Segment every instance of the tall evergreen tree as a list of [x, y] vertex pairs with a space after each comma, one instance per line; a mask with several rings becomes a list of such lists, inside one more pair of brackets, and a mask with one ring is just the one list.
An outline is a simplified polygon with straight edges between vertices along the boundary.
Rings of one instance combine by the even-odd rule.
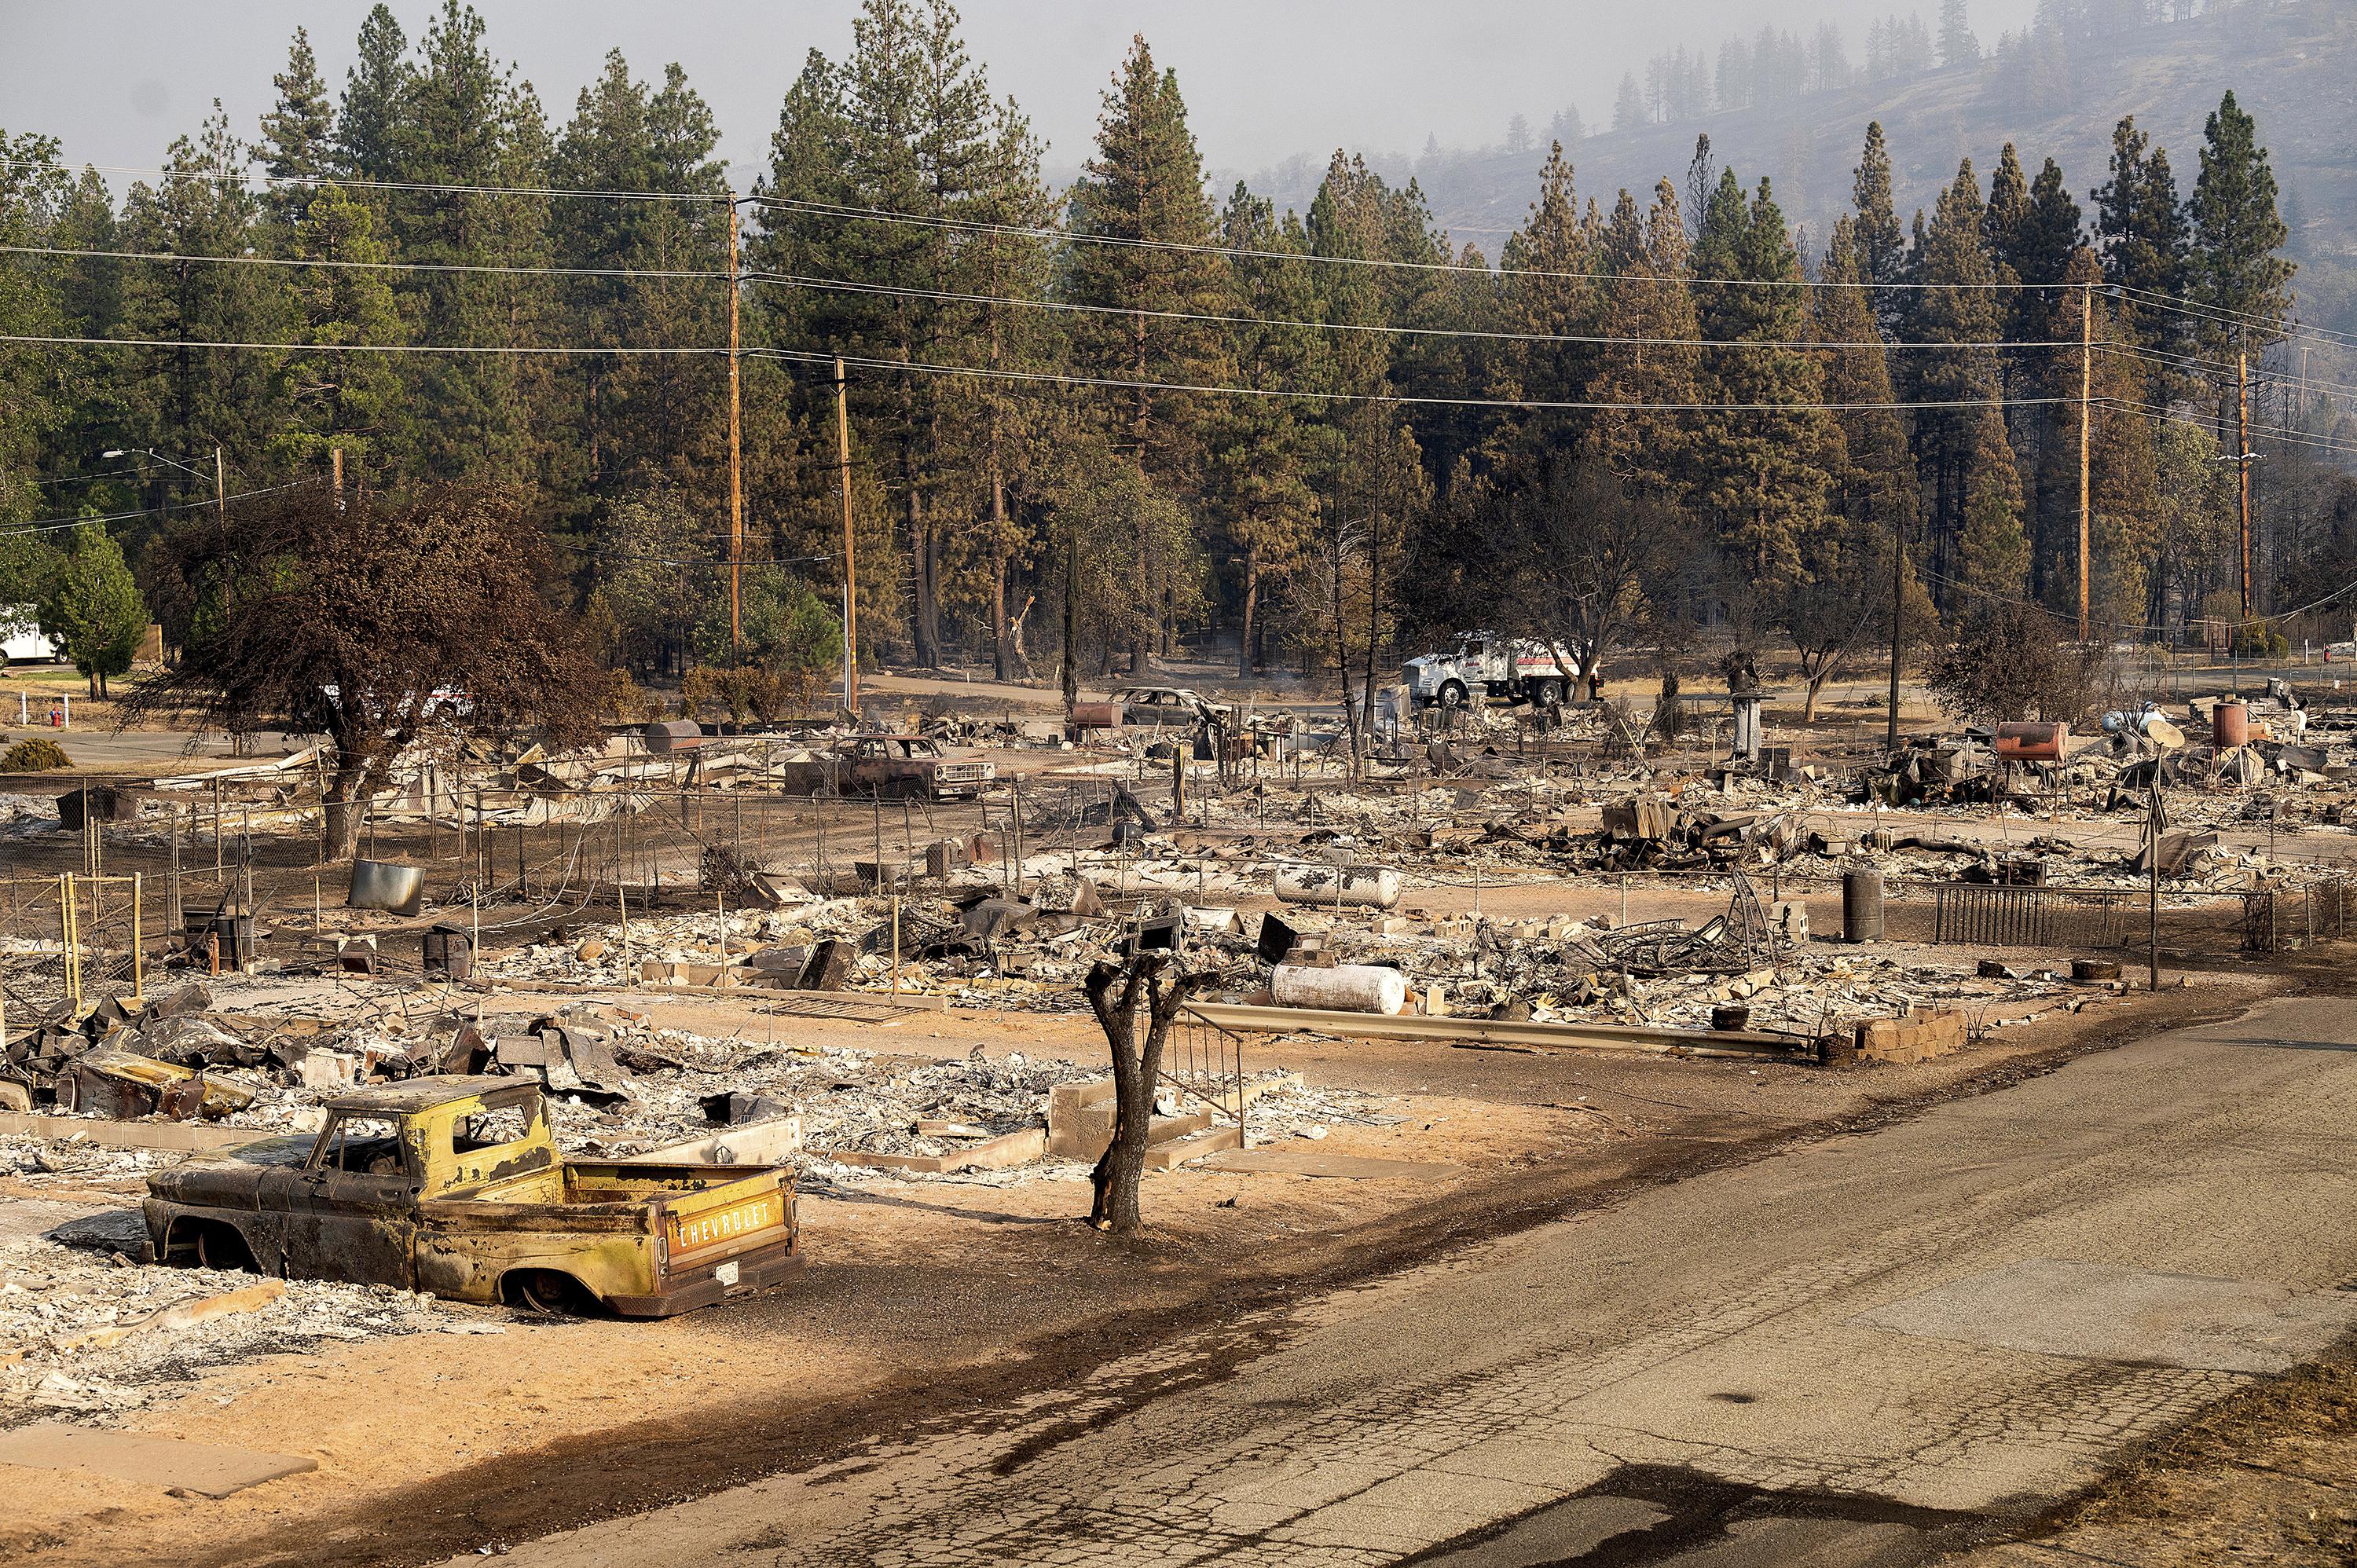
[[[1224, 263], [1210, 247], [1215, 240], [1214, 211], [1203, 190], [1202, 165], [1174, 72], [1158, 70], [1144, 36], [1136, 37], [1103, 100], [1095, 149], [1070, 198], [1070, 226], [1077, 240], [1066, 274], [1070, 298], [1096, 308], [1073, 332], [1074, 362], [1084, 373], [1123, 381], [1101, 403], [1114, 439], [1147, 478], [1183, 501], [1198, 489], [1208, 410], [1195, 394], [1166, 392], [1152, 384], [1213, 381], [1222, 370], [1222, 343], [1210, 325], [1148, 312], [1217, 314], [1227, 290]], [[1157, 645], [1168, 629], [1158, 588], [1192, 564], [1166, 558], [1155, 532], [1139, 532], [1136, 585], [1142, 599], [1155, 607], [1147, 624]], [[1144, 668], [1150, 649], [1145, 639], [1131, 648], [1132, 668]]]
[[[1311, 483], [1313, 409], [1287, 398], [1237, 398], [1219, 411], [1211, 441], [1211, 516], [1220, 528], [1235, 572], [1240, 675], [1253, 674], [1260, 656], [1272, 585], [1282, 589], [1313, 544], [1320, 499]], [[1296, 388], [1322, 384], [1328, 374], [1324, 337], [1311, 325], [1319, 306], [1307, 257], [1311, 252], [1308, 233], [1289, 212], [1280, 222], [1271, 203], [1238, 182], [1222, 213], [1222, 242], [1240, 253], [1231, 264], [1233, 315], [1245, 318], [1228, 328], [1230, 356], [1241, 382], [1253, 387]]]
[[1895, 209], [1891, 164], [1880, 122], [1869, 123], [1859, 164], [1854, 172], [1853, 204], [1857, 216], [1854, 227], [1857, 271], [1861, 280], [1874, 285], [1876, 315], [1887, 330], [1897, 327], [1906, 308], [1899, 290], [1890, 286], [1905, 279], [1909, 264], [1909, 245]]
[[[1504, 318], [1510, 330], [1537, 338], [1594, 336], [1600, 299], [1590, 275], [1597, 270], [1577, 200], [1573, 166], [1556, 145], [1541, 170], [1538, 196], [1521, 228], [1508, 237], [1501, 254]], [[1594, 373], [1596, 356], [1591, 345], [1533, 340], [1515, 342], [1499, 358], [1497, 395], [1515, 400], [1576, 402]], [[1520, 416], [1513, 440], [1529, 454], [1577, 435], [1585, 422], [1573, 414], [1535, 411]]]
[[2187, 209], [2192, 230], [2191, 293], [2214, 314], [2199, 330], [2202, 350], [2220, 362], [2215, 371], [2222, 402], [2235, 371], [2226, 361], [2238, 354], [2257, 355], [2288, 335], [2293, 304], [2290, 285], [2297, 265], [2281, 253], [2288, 235], [2277, 209], [2278, 190], [2266, 149], [2259, 144], [2255, 122], [2229, 91], [2206, 124], [2200, 174]]
[[335, 152], [333, 144], [334, 113], [306, 29], [298, 27], [291, 45], [287, 69], [273, 78], [278, 94], [272, 111], [262, 120], [262, 137], [255, 149], [266, 173], [276, 182], [264, 195], [264, 209], [281, 231], [301, 221], [317, 188], [314, 182], [330, 173]]
[[1824, 526], [1833, 437], [1825, 414], [1807, 406], [1782, 413], [1775, 405], [1810, 405], [1823, 402], [1818, 366], [1805, 350], [1781, 346], [1804, 341], [1809, 328], [1803, 298], [1801, 264], [1769, 182], [1764, 177], [1748, 202], [1731, 167], [1721, 175], [1693, 261], [1698, 318], [1704, 338], [1743, 347], [1704, 350], [1698, 383], [1702, 402], [1726, 405], [1698, 421], [1692, 465], [1698, 476], [1693, 498], [1703, 513], [1716, 522], [1721, 546], [1738, 571], [1761, 588], [1792, 584]]
[[1675, 406], [1695, 403], [1701, 352], [1690, 346], [1701, 336], [1692, 291], [1687, 231], [1675, 186], [1665, 177], [1657, 183], [1651, 210], [1641, 217], [1633, 197], [1622, 190], [1599, 247], [1601, 268], [1610, 276], [1604, 287], [1599, 335], [1621, 340], [1601, 349], [1585, 400], [1614, 406], [1591, 417], [1586, 455], [1618, 478], [1627, 495], [1664, 504], [1684, 500], [1692, 475], [1688, 460], [1697, 419]]
[[2095, 237], [2106, 283], [2128, 291], [2121, 312], [2123, 324], [2140, 346], [2174, 354], [2190, 347], [2184, 315], [2163, 309], [2155, 295], [2181, 295], [2189, 282], [2190, 238], [2166, 150], [2150, 147], [2149, 138], [2128, 115], [2115, 126], [2108, 181], [2093, 192]]
[[394, 178], [402, 165], [404, 126], [412, 112], [408, 99], [414, 84], [414, 70], [406, 59], [407, 38], [389, 6], [379, 3], [368, 13], [358, 36], [358, 59], [349, 71], [337, 114], [334, 132], [335, 162], [339, 172], [365, 181]]
[[2002, 392], [1996, 349], [2002, 326], [1996, 272], [1984, 232], [1983, 206], [1976, 177], [1967, 158], [1920, 231], [1918, 288], [1911, 291], [1909, 331], [1921, 343], [1958, 345], [1954, 349], [1920, 353], [1911, 366], [1909, 392], [1923, 407], [1917, 415], [1917, 461], [1929, 499], [1930, 557], [1936, 576], [1955, 576], [1969, 501], [1978, 499], [1984, 509], [1973, 524], [1985, 542], [1995, 535], [1995, 509], [2000, 501], [2018, 509], [2018, 475], [2006, 487], [1986, 468], [1992, 456], [1986, 438], [1991, 421], [2002, 438], [2004, 420], [1992, 403]]

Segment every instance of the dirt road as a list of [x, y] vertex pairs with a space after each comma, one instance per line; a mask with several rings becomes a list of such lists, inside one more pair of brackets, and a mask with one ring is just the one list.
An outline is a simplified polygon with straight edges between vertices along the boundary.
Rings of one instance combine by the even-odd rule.
[[1304, 1301], [1120, 1360], [1059, 1395], [922, 1429], [837, 1464], [513, 1547], [513, 1561], [547, 1566], [611, 1563], [1370, 1563], [1413, 1558], [1472, 1565], [1574, 1563], [1608, 1540], [1611, 1563], [1902, 1563], [1994, 1535], [2093, 1477], [2119, 1447], [2323, 1347], [2357, 1322], [2357, 1239], [2345, 1224], [2357, 1187], [2345, 1151], [2357, 1114], [2357, 1004], [2315, 997], [2268, 1004], [2238, 1020], [2158, 1036], [1915, 1120], [1661, 1187], [1365, 1288]]

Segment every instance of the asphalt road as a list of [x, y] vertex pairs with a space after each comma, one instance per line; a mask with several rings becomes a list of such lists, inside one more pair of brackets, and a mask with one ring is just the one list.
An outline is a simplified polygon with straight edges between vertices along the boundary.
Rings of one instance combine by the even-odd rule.
[[1476, 1568], [1561, 1564], [1898, 1564], [1992, 1536], [2096, 1476], [2120, 1446], [2317, 1349], [2357, 1322], [2356, 1169], [2357, 1003], [2309, 997], [2082, 1059], [2052, 1074], [1900, 1123], [1663, 1187], [1374, 1284], [1188, 1337], [1024, 1408], [972, 1412], [835, 1465], [512, 1547], [515, 1563], [1369, 1563], [1412, 1559]]

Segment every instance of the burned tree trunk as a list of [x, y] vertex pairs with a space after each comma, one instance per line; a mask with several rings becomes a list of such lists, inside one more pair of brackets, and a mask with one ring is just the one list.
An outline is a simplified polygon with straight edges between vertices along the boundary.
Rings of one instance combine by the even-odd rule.
[[[1109, 1043], [1115, 1090], [1116, 1121], [1111, 1143], [1092, 1171], [1092, 1226], [1119, 1234], [1134, 1234], [1142, 1228], [1139, 1202], [1145, 1158], [1150, 1140], [1155, 1092], [1164, 1049], [1184, 1002], [1200, 983], [1200, 977], [1181, 972], [1161, 982], [1172, 958], [1166, 952], [1149, 952], [1132, 957], [1125, 966], [1099, 961], [1084, 983], [1092, 1010]], [[1135, 1036], [1136, 1008], [1142, 990], [1147, 1004], [1148, 1028], [1142, 1043]]]

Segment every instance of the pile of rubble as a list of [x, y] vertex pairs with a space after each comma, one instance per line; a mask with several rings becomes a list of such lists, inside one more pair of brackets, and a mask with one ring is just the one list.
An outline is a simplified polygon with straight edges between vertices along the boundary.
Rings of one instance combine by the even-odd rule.
[[[136, 1232], [136, 1215], [129, 1214], [70, 1222], [52, 1233], [77, 1239], [71, 1246], [46, 1238], [0, 1243], [0, 1428], [51, 1418], [103, 1425], [146, 1404], [178, 1395], [196, 1369], [268, 1355], [313, 1353], [327, 1345], [421, 1332], [500, 1333], [500, 1315], [451, 1305], [398, 1289], [298, 1280], [257, 1282], [253, 1274], [197, 1269], [150, 1269], [127, 1266], [123, 1219]], [[198, 1318], [188, 1304], [224, 1297], [237, 1309]]]

